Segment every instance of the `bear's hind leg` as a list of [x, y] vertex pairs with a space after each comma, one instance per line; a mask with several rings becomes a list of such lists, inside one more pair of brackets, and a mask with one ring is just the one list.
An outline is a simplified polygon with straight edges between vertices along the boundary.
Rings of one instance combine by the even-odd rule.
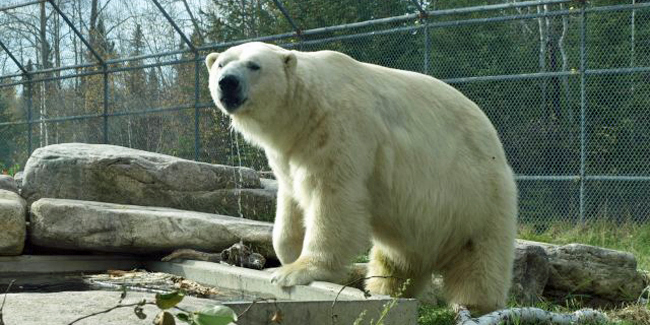
[[514, 256], [514, 249], [513, 240], [504, 235], [501, 239], [493, 238], [472, 239], [465, 244], [459, 253], [455, 256], [443, 267], [442, 272], [445, 292], [450, 303], [456, 307], [459, 305], [467, 307], [470, 311], [482, 314], [503, 308], [506, 302], [508, 291], [511, 283], [512, 263]]
[[[370, 260], [368, 267], [367, 278], [365, 282], [365, 287], [370, 293], [377, 294], [406, 297], [415, 297], [422, 289], [425, 285], [427, 281], [431, 281], [431, 272], [417, 272], [404, 263], [399, 262], [399, 259], [393, 258], [385, 251], [375, 245], [371, 250], [370, 255]], [[406, 279], [409, 279], [409, 285], [405, 287]]]

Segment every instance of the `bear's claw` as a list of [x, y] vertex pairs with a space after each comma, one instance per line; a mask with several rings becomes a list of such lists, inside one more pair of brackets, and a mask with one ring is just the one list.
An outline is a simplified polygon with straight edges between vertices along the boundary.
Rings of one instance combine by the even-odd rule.
[[296, 267], [291, 264], [281, 267], [273, 273], [273, 278], [272, 276], [271, 282], [282, 287], [289, 287], [297, 285], [305, 285], [310, 283], [314, 281], [315, 279], [314, 275], [308, 269], [304, 268]]

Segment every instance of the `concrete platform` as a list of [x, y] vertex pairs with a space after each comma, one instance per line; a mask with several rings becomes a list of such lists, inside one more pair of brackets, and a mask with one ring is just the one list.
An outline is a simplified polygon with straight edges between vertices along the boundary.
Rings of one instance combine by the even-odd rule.
[[[15, 293], [7, 294], [3, 314], [4, 323], [8, 325], [65, 325], [80, 317], [108, 309], [117, 305], [120, 298], [120, 292], [102, 291], [66, 291], [55, 293]], [[141, 321], [134, 313], [134, 307], [120, 308], [104, 314], [100, 314], [75, 323], [81, 325], [117, 325], [144, 324], [151, 325], [154, 317], [160, 310], [154, 305], [145, 305], [144, 312], [148, 317]], [[189, 297], [185, 297], [178, 307], [190, 310], [199, 309], [206, 305], [215, 304], [212, 300]], [[154, 301], [154, 293], [129, 292], [122, 304], [136, 303], [141, 300]]]
[[[241, 315], [238, 324], [271, 324], [271, 319], [276, 312], [282, 314], [283, 324], [352, 324], [363, 312], [365, 323], [372, 319], [377, 320], [384, 309], [390, 308], [384, 319], [384, 324], [417, 325], [417, 301], [413, 299], [395, 299], [385, 296], [367, 296], [360, 290], [325, 282], [316, 282], [309, 285], [281, 288], [270, 283], [271, 273], [209, 262], [195, 261], [165, 262], [141, 260], [130, 256], [21, 256], [17, 257], [0, 257], [0, 288], [5, 288], [7, 279], [24, 276], [28, 273], [96, 272], [118, 269], [127, 270], [139, 268], [154, 272], [163, 272], [178, 275], [202, 284], [230, 290], [237, 290], [258, 298], [253, 301], [223, 301], [186, 297], [181, 306], [188, 310], [196, 310], [206, 305], [225, 304]], [[109, 291], [65, 291], [52, 293], [41, 293], [29, 292], [8, 294], [3, 316], [5, 324], [67, 324], [73, 319], [115, 306], [119, 299], [119, 292]], [[156, 306], [146, 306], [145, 311], [149, 316], [145, 321], [139, 320], [133, 313], [133, 308], [118, 309], [102, 316], [96, 316], [77, 324], [150, 324], [157, 311]], [[127, 298], [132, 299], [146, 299], [153, 302], [153, 293], [129, 292]]]

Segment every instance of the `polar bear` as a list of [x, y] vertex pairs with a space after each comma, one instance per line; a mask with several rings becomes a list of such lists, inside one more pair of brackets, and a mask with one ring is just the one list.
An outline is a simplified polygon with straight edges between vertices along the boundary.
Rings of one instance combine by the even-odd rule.
[[273, 233], [273, 246], [282, 265], [273, 275], [273, 282], [283, 286], [306, 284], [316, 280], [341, 281], [353, 259], [372, 245], [366, 287], [371, 293], [397, 295], [408, 278], [410, 284], [402, 294], [415, 297], [434, 272], [443, 275], [445, 292], [451, 303], [487, 312], [504, 306], [511, 279], [516, 228], [517, 200], [516, 185], [495, 128], [477, 105], [452, 87], [430, 76], [359, 62], [344, 54], [331, 51], [307, 52], [291, 51], [266, 43], [246, 43], [206, 57], [211, 95], [217, 107], [231, 118], [232, 126], [249, 141], [263, 148], [279, 183], [277, 209]]

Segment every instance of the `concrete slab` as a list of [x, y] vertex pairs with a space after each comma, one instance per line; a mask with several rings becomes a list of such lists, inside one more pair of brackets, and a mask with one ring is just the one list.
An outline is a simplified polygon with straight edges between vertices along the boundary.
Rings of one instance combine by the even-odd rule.
[[325, 282], [316, 282], [305, 286], [301, 285], [288, 288], [282, 288], [271, 284], [272, 273], [214, 263], [190, 260], [178, 262], [145, 262], [145, 268], [151, 271], [171, 273], [188, 278], [203, 284], [216, 286], [228, 289], [254, 292], [256, 297], [276, 299], [253, 304], [247, 303], [242, 304], [232, 303], [226, 304], [239, 313], [248, 307], [247, 317], [240, 320], [237, 324], [267, 324], [276, 310], [282, 310], [286, 324], [352, 324], [365, 311], [365, 321], [372, 319], [377, 321], [386, 307], [390, 310], [384, 318], [386, 324], [397, 324], [404, 325], [417, 324], [417, 299], [394, 299], [387, 296], [375, 295], [367, 297], [364, 292], [358, 289]]
[[[2, 313], [5, 324], [36, 325], [50, 324], [55, 325], [61, 325], [68, 324], [77, 318], [108, 309], [117, 305], [120, 298], [120, 292], [110, 291], [65, 291], [54, 293], [19, 293], [7, 294], [4, 308]], [[145, 305], [144, 312], [148, 317], [141, 321], [134, 313], [134, 307], [120, 308], [104, 314], [100, 314], [75, 323], [75, 325], [94, 325], [98, 324], [109, 325], [152, 324], [152, 320], [160, 310], [154, 305]], [[197, 310], [207, 305], [215, 304], [213, 300], [190, 297], [185, 297], [178, 307], [190, 310]], [[129, 292], [122, 303], [125, 304], [136, 303], [144, 298], [149, 302], [155, 302], [154, 293]]]
[[374, 296], [366, 298], [364, 292], [352, 287], [346, 287], [336, 284], [325, 282], [315, 282], [311, 284], [284, 288], [271, 284], [272, 273], [268, 272], [242, 268], [223, 264], [190, 260], [185, 260], [180, 262], [165, 262], [149, 261], [145, 262], [145, 268], [150, 271], [174, 274], [205, 284], [230, 289], [257, 293], [262, 297], [271, 297], [281, 300], [311, 301], [316, 300], [332, 300], [338, 296], [338, 300], [373, 300], [390, 298], [386, 296]]

